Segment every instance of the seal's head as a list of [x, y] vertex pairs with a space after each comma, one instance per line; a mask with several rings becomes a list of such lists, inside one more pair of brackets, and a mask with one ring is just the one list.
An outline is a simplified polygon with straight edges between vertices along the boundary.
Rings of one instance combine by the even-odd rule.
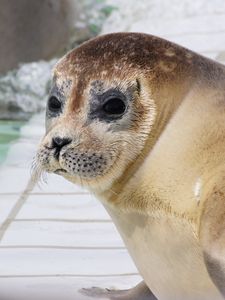
[[165, 74], [175, 68], [173, 61], [173, 50], [170, 43], [164, 43], [165, 64], [161, 58], [161, 64], [158, 63], [157, 55], [161, 57], [159, 49], [159, 38], [153, 43], [154, 38], [147, 35], [134, 33], [118, 33], [99, 37], [89, 41], [69, 53], [59, 61], [55, 67], [52, 86], [47, 105], [46, 116], [46, 134], [42, 141], [37, 154], [37, 161], [40, 168], [45, 171], [60, 174], [70, 181], [86, 185], [93, 189], [99, 189], [104, 190], [110, 187], [114, 181], [119, 179], [127, 168], [141, 152], [146, 142], [156, 115], [155, 104], [152, 98], [150, 82], [157, 74], [156, 69], [161, 68]]

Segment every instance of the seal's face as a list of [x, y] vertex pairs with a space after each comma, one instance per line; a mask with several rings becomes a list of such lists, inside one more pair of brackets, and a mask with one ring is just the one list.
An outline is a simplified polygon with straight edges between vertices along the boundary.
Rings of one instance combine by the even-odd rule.
[[[37, 164], [43, 170], [61, 175], [73, 182], [86, 185], [91, 188], [106, 189], [117, 179], [121, 176], [128, 165], [140, 154], [149, 133], [154, 117], [154, 105], [140, 73], [131, 63], [129, 69], [125, 60], [117, 59], [116, 63], [107, 59], [107, 65], [101, 55], [97, 59], [86, 53], [81, 53], [82, 46], [64, 57], [56, 66], [52, 86], [47, 105], [46, 114], [46, 134], [42, 141], [37, 154]], [[105, 48], [105, 58], [109, 54]]]

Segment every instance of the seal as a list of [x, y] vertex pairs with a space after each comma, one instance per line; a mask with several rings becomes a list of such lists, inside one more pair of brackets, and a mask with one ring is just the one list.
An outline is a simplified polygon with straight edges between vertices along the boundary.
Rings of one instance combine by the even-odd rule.
[[111, 299], [208, 300], [219, 300], [225, 298], [225, 88], [225, 69], [223, 65], [168, 41], [149, 35], [138, 33], [115, 33], [98, 37], [85, 43], [62, 58], [56, 65], [46, 112], [46, 133], [41, 142], [36, 156], [37, 172], [47, 171], [57, 173], [73, 183], [84, 185], [98, 197], [110, 215], [123, 239], [132, 258], [145, 282], [129, 291], [106, 291], [94, 288], [82, 291], [83, 293]]

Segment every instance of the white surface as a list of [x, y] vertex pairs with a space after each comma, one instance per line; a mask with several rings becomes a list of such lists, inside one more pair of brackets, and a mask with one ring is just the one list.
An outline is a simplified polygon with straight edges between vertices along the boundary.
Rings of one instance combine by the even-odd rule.
[[44, 221], [33, 221], [29, 222], [29, 228], [26, 221], [18, 222], [14, 222], [9, 228], [2, 241], [2, 245], [15, 247], [15, 245], [19, 248], [29, 248], [30, 246], [40, 248], [63, 248], [67, 249], [82, 248], [99, 248], [103, 249], [108, 248], [119, 248], [124, 249], [124, 246], [119, 237], [116, 230], [111, 222], [107, 223], [95, 222], [97, 223], [89, 222], [82, 223], [76, 222], [64, 222], [56, 220], [52, 222]]
[[[0, 300], [43, 300], [47, 299], [62, 300], [82, 300], [86, 298], [77, 292], [81, 287], [100, 286], [105, 287], [128, 288], [137, 283], [140, 279], [134, 266], [125, 249], [121, 240], [103, 207], [87, 192], [57, 176], [49, 176], [48, 184], [42, 184], [40, 188], [36, 186], [26, 197], [20, 197], [28, 183], [32, 159], [39, 140], [44, 131], [44, 115], [38, 115], [33, 118], [28, 125], [23, 127], [21, 138], [11, 147], [7, 160], [0, 170], [0, 245]], [[110, 2], [120, 8], [112, 14], [105, 26], [103, 32], [125, 30], [146, 32], [158, 35], [182, 44], [207, 55], [211, 57], [225, 59], [225, 2], [220, 0], [212, 1], [145, 0], [141, 1], [131, 0], [115, 0]]]
[[[139, 279], [139, 277], [135, 275], [128, 275], [124, 276], [118, 275], [120, 276], [91, 276], [87, 277], [83, 276], [55, 276], [53, 277], [37, 276], [6, 278], [0, 278], [0, 287], [2, 298], [0, 299], [9, 300], [77, 300], [90, 300], [91, 298], [83, 296], [77, 291], [83, 287], [97, 286], [101, 286], [105, 288], [116, 288], [125, 289], [129, 286], [134, 286]], [[8, 291], [12, 289], [12, 286], [14, 291], [14, 296], [8, 297]]]
[[109, 217], [105, 210], [93, 196], [88, 194], [77, 194], [56, 194], [55, 195], [49, 194], [38, 194], [29, 196], [26, 202], [26, 206], [23, 206], [18, 214], [16, 219], [36, 219], [34, 220], [43, 219], [48, 219], [52, 220], [56, 219], [67, 220], [80, 220], [84, 221], [97, 220], [103, 221], [105, 220], [109, 220]]

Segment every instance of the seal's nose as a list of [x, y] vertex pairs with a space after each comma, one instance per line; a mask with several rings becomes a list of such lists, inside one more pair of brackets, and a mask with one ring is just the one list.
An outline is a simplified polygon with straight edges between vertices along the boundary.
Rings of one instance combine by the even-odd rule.
[[63, 146], [64, 147], [66, 145], [70, 144], [72, 140], [68, 138], [62, 138], [57, 136], [57, 137], [52, 138], [52, 149], [56, 149], [55, 150], [54, 156], [58, 159], [59, 158], [59, 154]]
[[64, 146], [70, 143], [71, 143], [72, 140], [68, 138], [54, 137], [52, 140], [52, 147], [55, 148], [60, 148], [60, 149]]

